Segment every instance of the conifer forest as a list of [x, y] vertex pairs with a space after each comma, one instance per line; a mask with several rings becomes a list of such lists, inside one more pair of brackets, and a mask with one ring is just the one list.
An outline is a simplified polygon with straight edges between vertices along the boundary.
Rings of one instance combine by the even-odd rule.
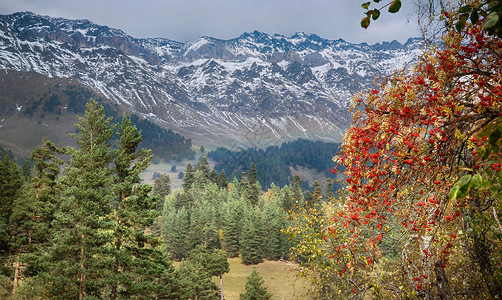
[[[233, 151], [223, 148], [192, 147], [192, 142], [173, 132], [148, 131], [153, 125], [134, 116], [109, 116], [106, 107], [91, 98], [77, 117], [71, 145], [57, 145], [44, 137], [28, 159], [20, 160], [7, 151], [0, 150], [0, 299], [226, 299], [224, 274], [233, 273], [229, 261], [235, 258], [251, 269], [239, 295], [240, 299], [276, 299], [257, 268], [262, 262], [277, 261], [294, 264], [294, 275], [308, 283], [308, 299], [502, 299], [502, 57], [502, 2], [498, 0], [429, 1], [422, 19], [441, 23], [437, 36], [440, 42], [429, 43], [414, 66], [385, 78], [377, 78], [373, 88], [355, 94], [350, 106], [352, 121], [340, 144], [298, 140], [267, 148]], [[380, 14], [395, 13], [401, 9], [401, 0], [373, 1], [362, 3], [361, 27], [368, 28], [379, 22]], [[158, 157], [179, 161], [192, 157], [183, 169], [172, 165], [171, 172], [179, 172], [180, 187], [174, 189], [169, 175], [156, 173], [153, 184], [144, 183], [142, 175]], [[294, 172], [297, 166], [308, 166], [324, 177], [323, 181], [309, 181]], [[168, 133], [179, 149], [168, 149], [170, 141], [156, 145], [155, 138]], [[202, 154], [195, 160], [196, 149]]]

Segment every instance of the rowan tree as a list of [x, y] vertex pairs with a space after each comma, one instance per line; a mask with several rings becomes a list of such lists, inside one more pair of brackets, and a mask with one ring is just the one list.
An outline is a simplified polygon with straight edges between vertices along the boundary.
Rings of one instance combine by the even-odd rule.
[[[316, 216], [303, 210], [291, 216], [299, 222], [288, 230], [295, 246], [293, 252], [304, 267], [303, 272], [311, 276], [316, 296], [329, 298], [368, 297], [418, 297], [447, 299], [457, 297], [497, 299], [502, 297], [502, 254], [502, 229], [498, 217], [502, 210], [500, 195], [502, 180], [501, 168], [502, 102], [502, 40], [482, 27], [484, 22], [466, 19], [463, 25], [450, 29], [444, 37], [442, 45], [425, 51], [417, 65], [409, 71], [403, 71], [382, 80], [372, 90], [356, 95], [352, 104], [353, 124], [345, 135], [341, 153], [334, 159], [344, 168], [345, 184], [341, 197], [325, 206], [323, 216]], [[444, 16], [452, 24], [464, 16], [465, 10], [462, 5], [445, 12]], [[482, 1], [470, 1], [471, 8], [480, 5]], [[316, 221], [320, 223], [320, 229], [315, 228]]]
[[[326, 236], [336, 240], [331, 256], [336, 260], [341, 277], [350, 278], [353, 293], [364, 293], [371, 289], [376, 293], [388, 292], [403, 297], [410, 295], [422, 295], [442, 298], [474, 290], [476, 297], [502, 298], [500, 241], [501, 232], [497, 217], [501, 210], [500, 199], [500, 149], [502, 98], [502, 58], [500, 54], [502, 42], [499, 38], [488, 34], [478, 24], [468, 24], [459, 32], [452, 30], [444, 37], [444, 47], [426, 51], [417, 66], [410, 72], [401, 72], [384, 81], [373, 90], [356, 96], [353, 103], [354, 121], [344, 138], [341, 154], [335, 160], [345, 167], [346, 195]], [[380, 280], [372, 280], [371, 273], [389, 271], [382, 269], [395, 251], [400, 252], [399, 269]]]

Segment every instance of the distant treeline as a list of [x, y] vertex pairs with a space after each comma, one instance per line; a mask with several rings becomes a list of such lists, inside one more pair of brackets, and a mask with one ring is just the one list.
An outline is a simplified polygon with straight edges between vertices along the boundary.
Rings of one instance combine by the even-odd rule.
[[299, 166], [317, 170], [319, 172], [323, 172], [328, 178], [335, 178], [329, 169], [334, 165], [332, 158], [339, 150], [340, 143], [327, 143], [319, 141], [312, 141], [301, 139], [295, 141], [282, 143], [280, 146], [270, 146], [265, 149], [250, 148], [246, 150], [236, 151], [232, 151], [222, 147], [208, 153], [208, 157], [216, 161], [215, 170], [220, 171], [224, 169], [229, 178], [235, 177], [240, 178], [241, 173], [246, 171], [252, 161], [260, 171], [258, 177], [258, 181], [262, 184], [263, 188], [268, 188], [272, 182], [279, 186], [289, 185], [293, 178], [290, 168]]

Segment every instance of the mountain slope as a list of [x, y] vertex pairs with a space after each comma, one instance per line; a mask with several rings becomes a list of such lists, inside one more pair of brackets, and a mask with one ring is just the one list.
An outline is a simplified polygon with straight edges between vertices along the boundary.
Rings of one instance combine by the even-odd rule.
[[41, 16], [25, 12], [0, 17], [0, 68], [22, 71], [32, 71], [51, 77], [72, 78], [139, 114], [160, 125], [175, 130], [201, 144], [212, 146], [228, 145], [261, 147], [302, 137], [330, 141], [339, 141], [350, 121], [350, 116], [346, 113], [350, 97], [360, 89], [369, 87], [375, 76], [385, 76], [394, 70], [412, 62], [420, 52], [420, 40], [410, 39], [405, 45], [395, 42], [372, 45], [348, 43], [342, 40], [331, 41], [318, 36], [299, 33], [291, 36], [271, 35], [255, 31], [227, 41], [204, 36], [192, 43], [182, 43], [161, 38], [151, 39], [139, 39], [131, 37], [119, 30], [97, 25], [85, 20], [71, 20]]
[[92, 98], [104, 106], [106, 115], [114, 118], [114, 122], [119, 122], [124, 112], [131, 118], [134, 125], [142, 131], [143, 140], [140, 146], [153, 150], [154, 154], [160, 157], [180, 159], [193, 156], [191, 148], [191, 142], [178, 134], [160, 127], [144, 119], [138, 117], [124, 106], [114, 104], [102, 95], [73, 79], [61, 78], [49, 78], [35, 72], [24, 72], [0, 69], [0, 147], [10, 150], [19, 157], [28, 157], [36, 146], [40, 145], [43, 137], [47, 137], [58, 146], [74, 145], [74, 141], [68, 135], [75, 132], [76, 115], [84, 115], [86, 103]]

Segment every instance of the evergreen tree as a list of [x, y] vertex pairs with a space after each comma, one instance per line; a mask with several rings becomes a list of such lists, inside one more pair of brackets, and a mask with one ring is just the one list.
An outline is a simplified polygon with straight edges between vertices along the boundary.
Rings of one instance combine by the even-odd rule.
[[223, 217], [223, 223], [222, 227], [223, 237], [223, 242], [225, 250], [229, 257], [235, 257], [239, 255], [240, 237], [240, 221], [243, 215], [242, 202], [235, 200], [228, 203], [224, 212]]
[[0, 151], [0, 274], [8, 274], [7, 269], [4, 269], [6, 260], [11, 250], [9, 227], [9, 220], [11, 216], [14, 202], [18, 196], [23, 183], [23, 179], [16, 164], [11, 159], [8, 153]]
[[76, 140], [79, 149], [67, 148], [67, 152], [71, 157], [70, 165], [65, 169], [65, 174], [61, 180], [63, 191], [55, 217], [54, 226], [54, 246], [52, 250], [52, 268], [51, 273], [54, 284], [54, 296], [63, 299], [82, 299], [87, 296], [102, 297], [103, 290], [111, 273], [113, 261], [109, 247], [113, 242], [113, 237], [111, 233], [114, 227], [111, 219], [112, 205], [115, 197], [112, 189], [113, 179], [110, 166], [113, 158], [113, 153], [110, 149], [110, 139], [115, 131], [111, 125], [111, 118], [105, 119], [104, 109], [91, 99], [87, 105], [84, 117], [79, 117], [76, 126], [78, 133], [70, 135]]
[[240, 299], [245, 300], [267, 300], [271, 298], [272, 294], [268, 290], [266, 286], [264, 286], [264, 281], [262, 276], [258, 272], [255, 266], [253, 266], [253, 270], [246, 278], [246, 282], [245, 286], [246, 290], [246, 293], [240, 293]]
[[204, 153], [205, 152], [205, 148], [204, 145], [201, 145], [200, 150], [201, 153]]
[[217, 171], [213, 169], [210, 174], [209, 177], [210, 181], [213, 183], [217, 184], [219, 177], [219, 175]]
[[200, 262], [189, 260], [183, 260], [178, 269], [181, 279], [181, 299], [206, 300], [214, 300], [219, 299], [217, 292], [217, 287], [215, 283], [211, 281], [211, 277], [204, 268]]
[[248, 173], [248, 178], [249, 182], [251, 185], [257, 182], [258, 175], [258, 171], [254, 162], [253, 161], [250, 165]]
[[249, 185], [248, 188], [247, 194], [249, 203], [253, 206], [255, 206], [258, 204], [261, 191], [261, 186], [259, 182], [257, 181], [253, 182], [255, 183]]
[[228, 184], [228, 179], [224, 169], [223, 169], [219, 175], [217, 181], [218, 186], [221, 188], [227, 188]]
[[165, 199], [165, 198], [171, 191], [171, 183], [169, 175], [165, 174], [161, 174], [159, 178], [155, 179], [152, 194], [158, 198], [157, 202], [156, 207], [159, 212], [162, 212]]
[[304, 199], [302, 191], [302, 183], [301, 179], [298, 175], [294, 175], [293, 179], [293, 183], [291, 188], [292, 192], [294, 206], [299, 207], [303, 207], [304, 203]]
[[200, 163], [197, 164], [196, 172], [197, 171], [202, 171], [203, 174], [206, 179], [209, 179], [210, 175], [211, 168], [210, 167], [206, 156], [204, 156], [200, 159]]
[[192, 249], [198, 245], [202, 245], [209, 248], [220, 248], [219, 232], [216, 220], [216, 215], [215, 208], [206, 202], [201, 205], [194, 206], [191, 211], [190, 216], [190, 233], [188, 236], [190, 247], [188, 248]]
[[29, 180], [31, 177], [31, 164], [30, 160], [26, 160], [23, 164], [22, 168], [21, 173], [25, 180], [25, 181], [29, 181]]
[[289, 187], [287, 186], [285, 186], [281, 191], [281, 206], [284, 212], [289, 212], [293, 207], [293, 200], [291, 196]]
[[329, 178], [327, 178], [325, 184], [325, 197], [326, 201], [328, 201], [334, 198], [334, 187], [333, 180]]
[[[257, 221], [256, 212], [252, 211], [244, 222], [241, 231], [240, 246], [241, 258], [244, 264], [255, 264], [259, 263], [263, 261], [263, 243], [264, 237], [260, 234], [262, 234], [261, 228], [261, 224]], [[253, 210], [253, 208], [249, 208]]]
[[[156, 297], [165, 287], [165, 279], [161, 278], [171, 276], [168, 265], [162, 268], [167, 262], [162, 263], [157, 260], [163, 258], [156, 248], [158, 240], [150, 234], [145, 234], [145, 229], [152, 225], [157, 215], [155, 198], [149, 196], [150, 186], [141, 184], [141, 173], [148, 167], [152, 157], [150, 150], [138, 149], [139, 144], [142, 140], [141, 134], [124, 115], [118, 131], [118, 145], [117, 154], [114, 160], [114, 175], [115, 183], [114, 188], [117, 201], [113, 215], [114, 227], [114, 261], [110, 299], [115, 299], [119, 296], [130, 298], [136, 296], [145, 297], [149, 295]], [[154, 265], [154, 269], [149, 269]]]
[[181, 207], [178, 211], [173, 207], [165, 207], [162, 220], [163, 220], [163, 239], [164, 237], [166, 251], [171, 255], [173, 260], [180, 260], [186, 256], [190, 250], [190, 246], [188, 238], [189, 230], [190, 230], [189, 215], [185, 207]]
[[[11, 244], [16, 248], [15, 255], [15, 267], [13, 287], [13, 295], [15, 295], [19, 280], [22, 276], [26, 278], [35, 275], [44, 268], [43, 266], [47, 258], [45, 254], [48, 245], [51, 241], [50, 235], [51, 229], [51, 225], [54, 215], [56, 197], [59, 190], [57, 187], [57, 177], [60, 171], [60, 166], [64, 163], [56, 156], [64, 151], [58, 148], [51, 142], [44, 138], [43, 145], [34, 150], [31, 155], [31, 159], [35, 162], [35, 175], [30, 184], [26, 184], [23, 194], [14, 201], [12, 214], [10, 218], [10, 228], [12, 239]], [[24, 274], [21, 275], [21, 265], [24, 265]]]
[[183, 183], [182, 186], [184, 191], [186, 192], [190, 189], [192, 184], [194, 181], [194, 175], [195, 171], [191, 164], [189, 163], [188, 163], [185, 170], [183, 179]]
[[222, 250], [218, 249], [210, 249], [202, 245], [200, 245], [193, 249], [190, 253], [189, 259], [196, 262], [200, 263], [209, 276], [219, 276], [220, 284], [220, 299], [223, 300], [223, 287], [222, 274], [227, 273], [230, 271], [226, 252]]

